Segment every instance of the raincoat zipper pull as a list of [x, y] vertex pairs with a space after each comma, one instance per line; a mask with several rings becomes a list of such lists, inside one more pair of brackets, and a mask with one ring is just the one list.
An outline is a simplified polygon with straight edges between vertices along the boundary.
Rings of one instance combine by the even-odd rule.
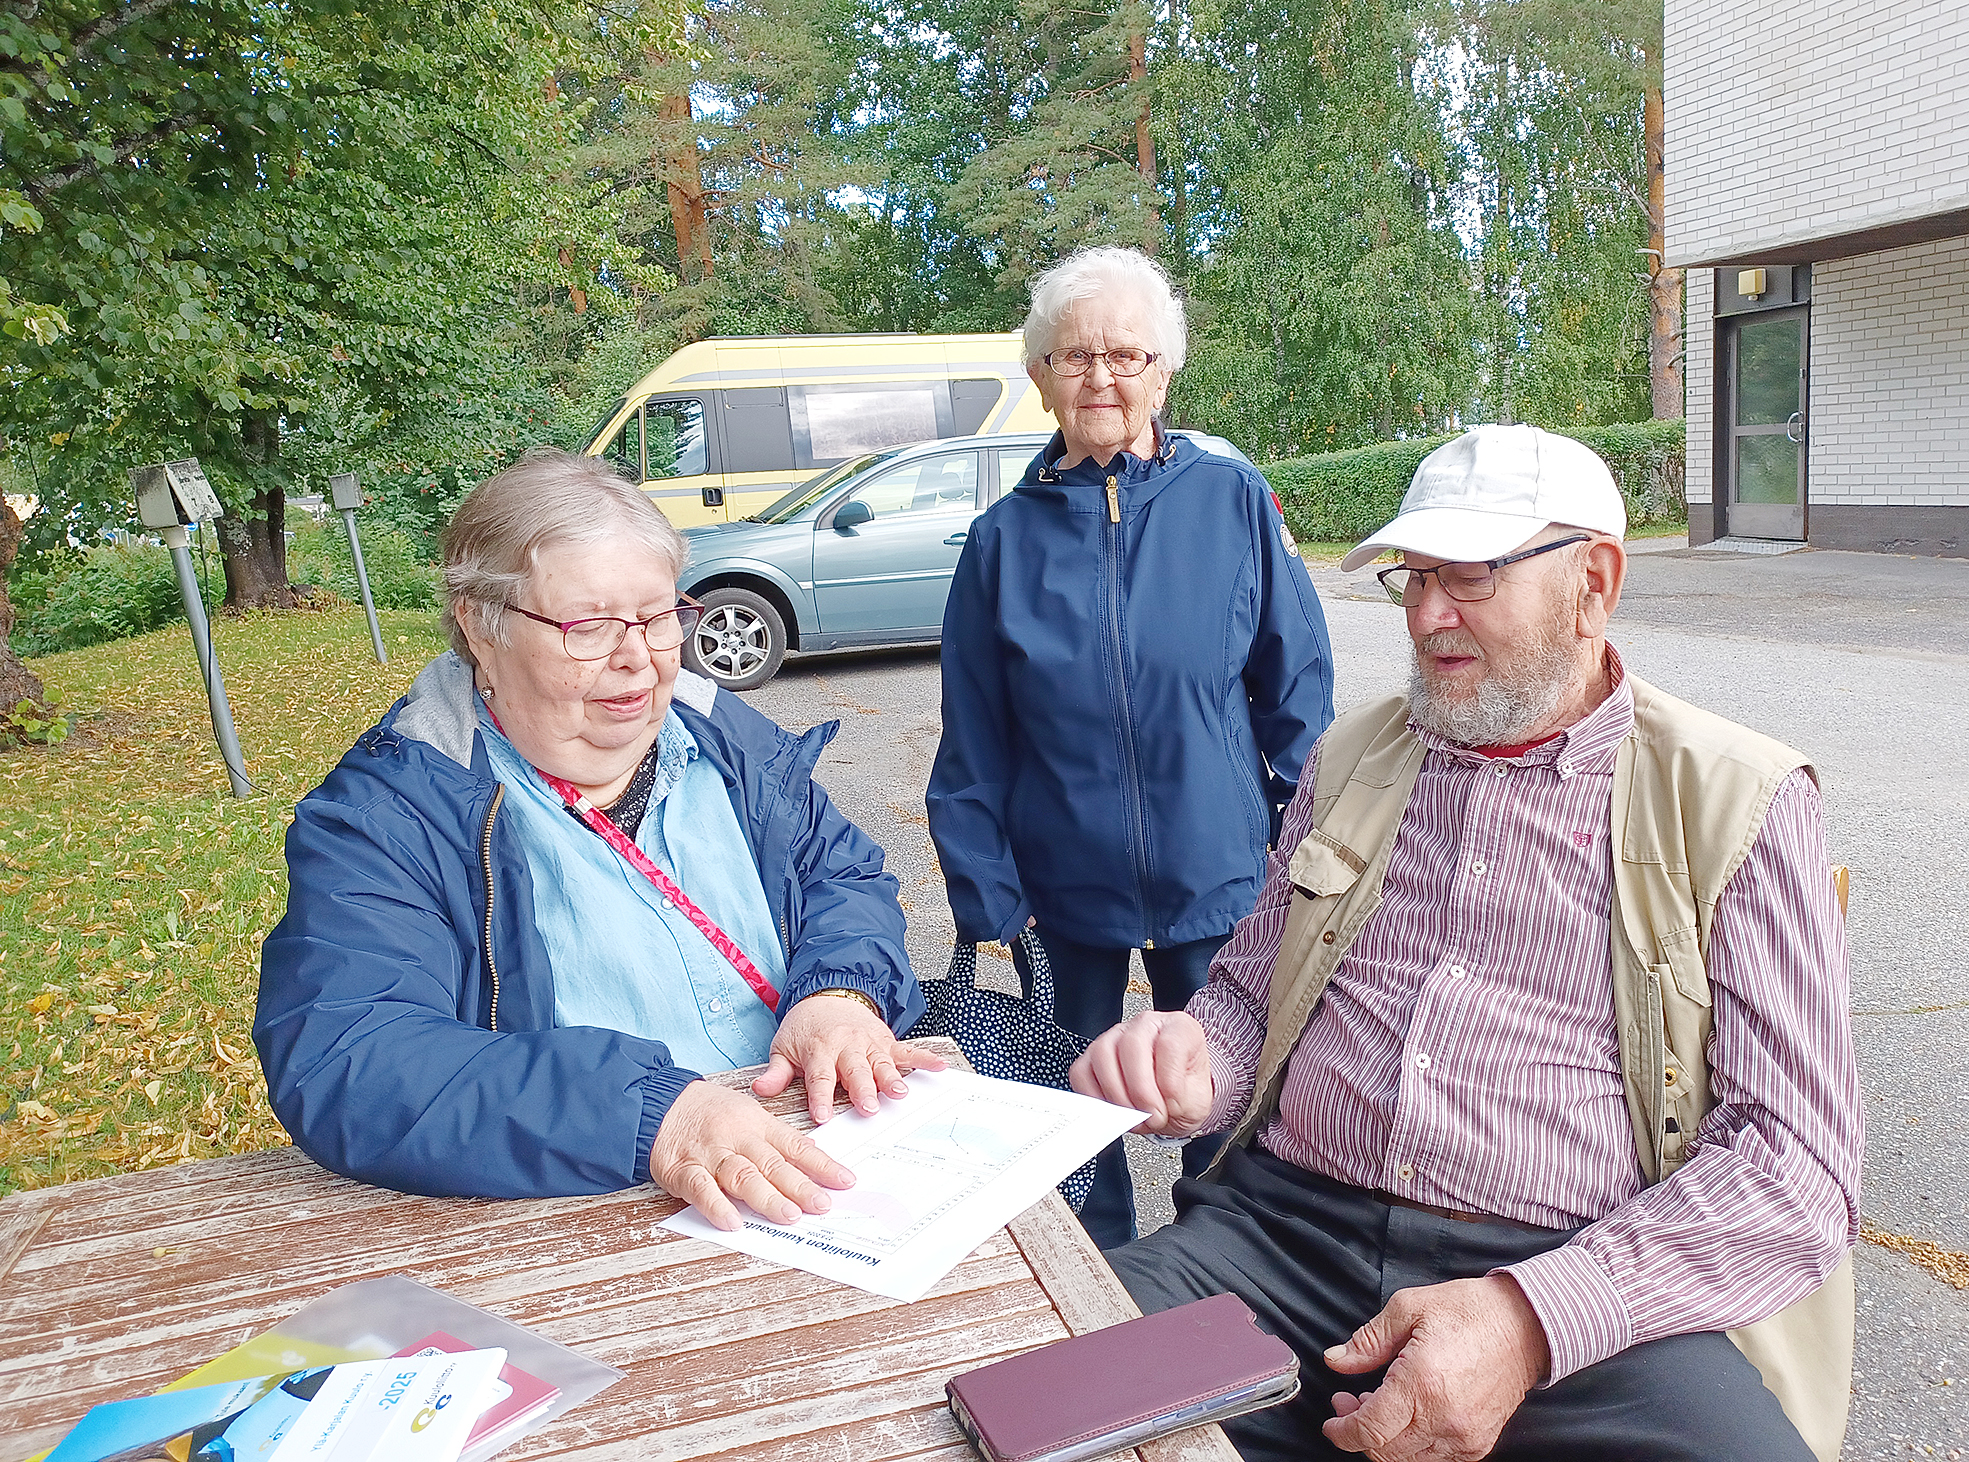
[[1121, 520], [1118, 503], [1118, 490], [1116, 477], [1110, 475], [1107, 480], [1106, 488], [1109, 522], [1118, 524]]

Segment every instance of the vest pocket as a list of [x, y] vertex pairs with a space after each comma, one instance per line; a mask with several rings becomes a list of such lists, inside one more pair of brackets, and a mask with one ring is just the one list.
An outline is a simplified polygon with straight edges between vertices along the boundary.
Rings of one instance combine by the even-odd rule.
[[1288, 866], [1289, 877], [1299, 892], [1310, 898], [1328, 897], [1346, 892], [1358, 881], [1365, 867], [1364, 861], [1350, 849], [1315, 829], [1295, 849]]
[[1659, 939], [1660, 951], [1675, 989], [1686, 999], [1704, 1008], [1712, 1006], [1712, 998], [1700, 949], [1698, 931], [1694, 926], [1672, 931]]

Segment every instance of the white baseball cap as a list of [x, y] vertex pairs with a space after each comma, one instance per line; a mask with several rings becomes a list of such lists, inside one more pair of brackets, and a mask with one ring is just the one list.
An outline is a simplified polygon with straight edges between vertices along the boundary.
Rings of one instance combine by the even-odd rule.
[[1353, 571], [1390, 548], [1449, 561], [1476, 562], [1504, 556], [1553, 523], [1570, 525], [1621, 538], [1626, 530], [1625, 503], [1604, 460], [1581, 442], [1529, 426], [1484, 425], [1473, 428], [1430, 453], [1419, 465], [1396, 518], [1344, 557], [1342, 571]]

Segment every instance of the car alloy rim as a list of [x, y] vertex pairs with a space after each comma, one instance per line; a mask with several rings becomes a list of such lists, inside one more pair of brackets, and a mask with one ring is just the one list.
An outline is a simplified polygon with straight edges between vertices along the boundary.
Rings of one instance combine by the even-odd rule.
[[694, 633], [697, 656], [707, 671], [718, 677], [735, 680], [747, 677], [768, 662], [770, 634], [764, 619], [739, 605], [717, 605], [706, 611]]

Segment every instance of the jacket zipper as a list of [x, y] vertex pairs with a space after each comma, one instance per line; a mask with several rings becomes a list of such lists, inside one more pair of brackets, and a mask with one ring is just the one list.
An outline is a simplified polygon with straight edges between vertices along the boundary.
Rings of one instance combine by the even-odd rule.
[[[1146, 929], [1150, 914], [1147, 890], [1147, 845], [1141, 806], [1140, 775], [1133, 728], [1128, 705], [1122, 622], [1122, 559], [1124, 546], [1119, 530], [1118, 479], [1111, 474], [1105, 482], [1110, 521], [1116, 531], [1103, 537], [1110, 545], [1111, 582], [1108, 608], [1117, 686], [1116, 716], [1122, 734], [1124, 769], [1124, 793], [1128, 808], [1133, 859], [1138, 887], [1138, 898]], [[1145, 940], [1145, 948], [1153, 949], [1153, 940]]]
[[492, 986], [490, 1013], [490, 1029], [497, 1033], [497, 1010], [500, 992], [499, 977], [493, 954], [493, 922], [495, 887], [491, 856], [491, 843], [494, 820], [503, 800], [504, 784], [497, 784], [483, 824], [481, 842], [482, 867], [486, 894], [484, 924], [484, 955]]

